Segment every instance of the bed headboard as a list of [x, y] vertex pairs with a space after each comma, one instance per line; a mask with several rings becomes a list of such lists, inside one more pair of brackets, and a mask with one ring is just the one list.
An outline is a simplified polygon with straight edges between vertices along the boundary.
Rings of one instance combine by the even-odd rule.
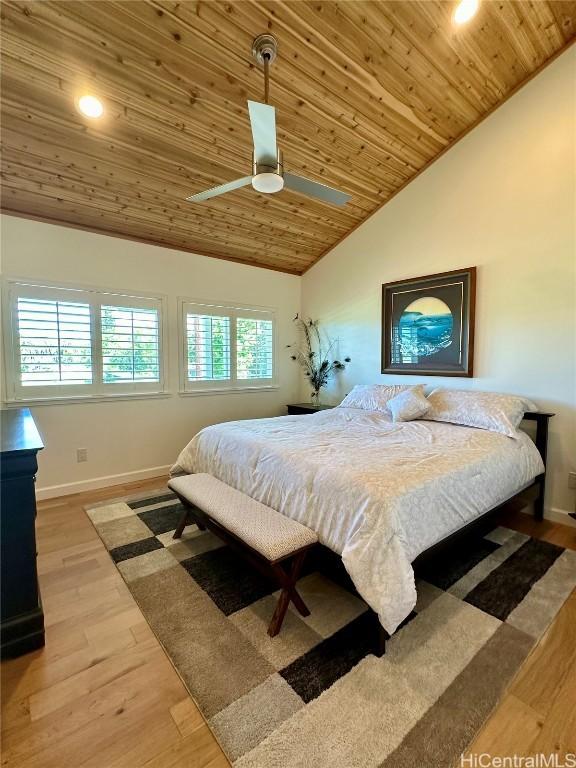
[[535, 444], [541, 456], [545, 466], [546, 466], [547, 455], [548, 429], [549, 419], [553, 417], [556, 414], [545, 412], [537, 412], [527, 412], [523, 415], [525, 420], [536, 422], [536, 427]]

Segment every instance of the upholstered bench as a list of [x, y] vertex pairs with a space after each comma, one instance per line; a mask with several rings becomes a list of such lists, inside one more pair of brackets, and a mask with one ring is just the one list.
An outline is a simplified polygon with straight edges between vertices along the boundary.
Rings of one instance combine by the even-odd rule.
[[210, 475], [202, 473], [171, 478], [168, 485], [185, 507], [185, 511], [174, 534], [174, 538], [180, 538], [185, 526], [190, 522], [196, 523], [201, 530], [208, 528], [231, 547], [242, 554], [249, 562], [267, 575], [275, 578], [282, 590], [267, 632], [273, 638], [279, 631], [291, 600], [303, 616], [309, 615], [309, 610], [295, 588], [308, 550], [317, 543], [317, 536], [314, 531], [272, 509]]

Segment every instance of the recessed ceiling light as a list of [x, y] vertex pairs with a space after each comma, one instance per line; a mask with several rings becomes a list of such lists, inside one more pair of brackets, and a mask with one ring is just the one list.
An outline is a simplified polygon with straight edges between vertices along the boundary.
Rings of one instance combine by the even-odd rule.
[[91, 118], [98, 118], [103, 115], [104, 109], [102, 102], [96, 97], [92, 95], [83, 95], [78, 100], [78, 110], [85, 116]]
[[479, 6], [479, 0], [461, 0], [461, 1], [456, 8], [453, 15], [453, 19], [456, 24], [463, 24], [469, 21], [477, 13]]

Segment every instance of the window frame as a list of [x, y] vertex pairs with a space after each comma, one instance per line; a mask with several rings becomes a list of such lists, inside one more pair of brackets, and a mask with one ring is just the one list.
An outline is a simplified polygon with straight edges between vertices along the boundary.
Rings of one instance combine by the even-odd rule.
[[[20, 405], [27, 403], [48, 404], [129, 398], [160, 397], [168, 395], [166, 385], [168, 370], [168, 344], [165, 296], [146, 292], [113, 289], [75, 284], [9, 277], [2, 280], [4, 365], [5, 373], [5, 403]], [[91, 336], [92, 383], [75, 385], [59, 384], [34, 386], [22, 384], [20, 376], [20, 340], [18, 326], [18, 298], [35, 298], [56, 301], [76, 301], [89, 304]], [[103, 382], [102, 318], [101, 306], [110, 306], [154, 309], [158, 310], [158, 346], [159, 382]]]
[[[277, 312], [275, 308], [233, 302], [213, 301], [178, 297], [178, 317], [180, 386], [179, 395], [224, 394], [234, 392], [258, 392], [279, 389], [277, 374], [278, 368], [278, 335]], [[230, 376], [229, 380], [215, 379], [204, 381], [193, 381], [188, 378], [188, 348], [187, 315], [191, 311], [195, 311], [199, 314], [230, 317]], [[237, 379], [236, 344], [236, 322], [239, 317], [266, 319], [272, 320], [272, 378]]]

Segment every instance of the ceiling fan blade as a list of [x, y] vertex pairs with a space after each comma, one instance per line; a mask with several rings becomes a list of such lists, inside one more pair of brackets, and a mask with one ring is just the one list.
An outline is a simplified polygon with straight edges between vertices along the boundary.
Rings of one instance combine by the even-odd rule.
[[248, 101], [248, 107], [254, 146], [254, 158], [257, 163], [262, 164], [275, 166], [277, 161], [275, 108], [267, 104], [252, 101]]
[[344, 205], [351, 199], [351, 195], [347, 194], [323, 184], [289, 173], [284, 173], [284, 187], [336, 205]]
[[212, 188], [186, 198], [187, 201], [196, 202], [200, 202], [216, 196], [221, 195], [239, 188], [249, 185], [252, 180], [252, 176], [247, 176]]

